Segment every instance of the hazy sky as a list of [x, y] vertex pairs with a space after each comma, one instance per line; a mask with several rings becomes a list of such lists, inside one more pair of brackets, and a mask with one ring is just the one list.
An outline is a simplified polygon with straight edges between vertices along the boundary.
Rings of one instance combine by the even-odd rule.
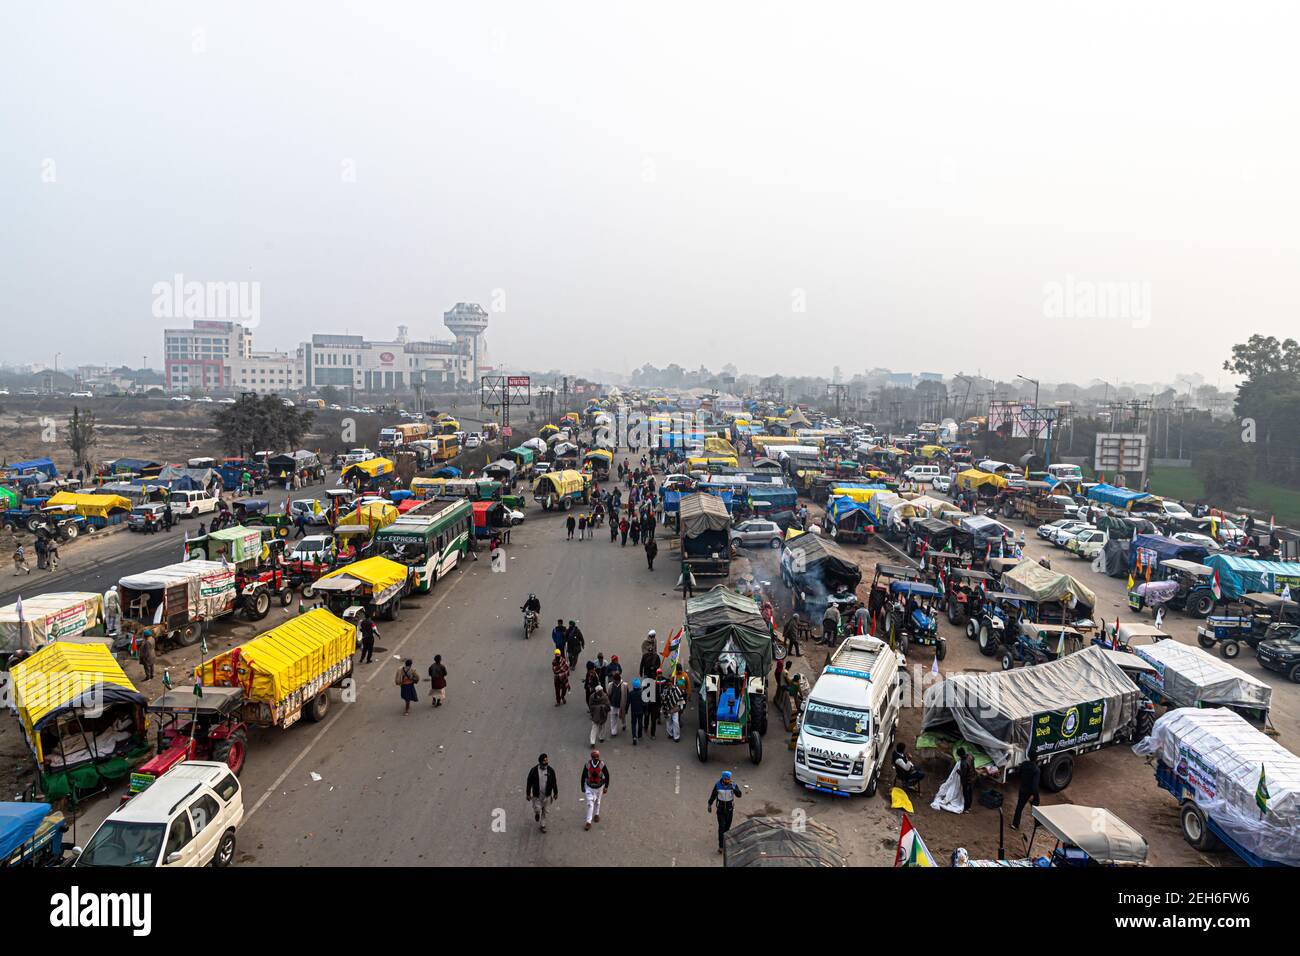
[[260, 282], [259, 348], [291, 348], [316, 330], [445, 337], [440, 313], [462, 299], [493, 309], [488, 345], [497, 363], [573, 369], [734, 363], [744, 371], [850, 375], [867, 367], [1037, 375], [1047, 380], [1152, 379], [1195, 370], [1215, 381], [1231, 344], [1252, 333], [1296, 334], [1300, 113], [1297, 4], [1088, 3], [409, 3], [169, 2], [126, 4], [46, 1], [9, 7], [0, 39], [0, 264], [4, 361], [159, 362], [163, 325], [153, 313], [155, 283], [186, 280]]

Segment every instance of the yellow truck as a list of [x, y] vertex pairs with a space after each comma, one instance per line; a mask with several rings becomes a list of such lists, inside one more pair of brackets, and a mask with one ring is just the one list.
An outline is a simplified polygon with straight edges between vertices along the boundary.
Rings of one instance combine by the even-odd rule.
[[196, 667], [195, 679], [206, 687], [238, 687], [243, 690], [242, 717], [249, 725], [287, 728], [304, 716], [310, 721], [321, 721], [329, 709], [329, 688], [342, 685], [351, 678], [358, 634], [353, 620], [340, 618], [321, 608], [294, 618], [266, 632], [247, 643], [228, 650]]
[[533, 487], [534, 500], [541, 504], [545, 510], [571, 510], [575, 502], [590, 503], [590, 478], [575, 469], [545, 473], [538, 478]]

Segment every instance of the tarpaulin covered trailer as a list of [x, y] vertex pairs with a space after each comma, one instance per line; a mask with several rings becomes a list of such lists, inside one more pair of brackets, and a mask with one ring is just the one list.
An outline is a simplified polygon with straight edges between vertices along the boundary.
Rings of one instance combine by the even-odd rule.
[[1140, 681], [1143, 690], [1160, 703], [1166, 703], [1171, 707], [1226, 707], [1262, 720], [1270, 708], [1272, 687], [1242, 670], [1199, 648], [1172, 640], [1161, 640], [1154, 644], [1132, 647], [1133, 653], [1155, 666], [1155, 675], [1143, 675]]

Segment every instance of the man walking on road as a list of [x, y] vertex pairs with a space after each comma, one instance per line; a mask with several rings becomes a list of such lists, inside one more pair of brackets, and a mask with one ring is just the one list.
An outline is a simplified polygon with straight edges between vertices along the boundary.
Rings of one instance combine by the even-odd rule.
[[15, 568], [15, 576], [19, 576], [23, 571], [30, 575], [31, 569], [27, 564], [25, 548], [19, 543], [13, 555], [13, 560]]
[[642, 680], [638, 678], [632, 681], [628, 702], [628, 709], [630, 713], [630, 720], [629, 725], [633, 746], [636, 746], [641, 735], [647, 709], [647, 705], [642, 694]]
[[567, 535], [566, 540], [570, 541], [573, 540], [576, 526], [576, 519], [571, 512], [566, 519], [566, 523]]
[[554, 651], [552, 667], [556, 706], [566, 703], [567, 695], [570, 688], [570, 669], [562, 652], [558, 648]]
[[646, 536], [644, 548], [649, 571], [653, 571], [653, 564], [658, 552], [657, 544], [653, 536]]
[[585, 639], [575, 620], [570, 620], [566, 631], [565, 642], [565, 650], [570, 670], [575, 667], [580, 654], [585, 646]]
[[530, 801], [541, 832], [547, 832], [546, 821], [549, 805], [555, 802], [558, 796], [558, 791], [555, 771], [549, 765], [549, 756], [544, 753], [539, 755], [537, 764], [530, 770], [526, 780], [526, 800]]
[[593, 746], [599, 742], [603, 742], [606, 726], [611, 710], [610, 702], [604, 688], [598, 684], [591, 693], [589, 701], [589, 712], [592, 725], [589, 737], [589, 743]]
[[562, 619], [557, 619], [557, 623], [552, 632], [551, 637], [554, 647], [562, 653], [565, 651], [567, 633]]
[[434, 660], [428, 670], [431, 681], [431, 698], [433, 707], [441, 707], [445, 700], [448, 673], [440, 655], [435, 655]]
[[361, 636], [361, 652], [358, 663], [372, 663], [377, 630], [370, 616], [368, 611], [364, 611], [358, 628]]
[[711, 813], [716, 802], [717, 806], [718, 854], [724, 853], [724, 837], [732, 824], [734, 813], [734, 801], [742, 796], [740, 789], [732, 780], [732, 772], [723, 770], [721, 777], [714, 785], [708, 801], [708, 809]]
[[586, 819], [583, 830], [590, 830], [594, 821], [597, 824], [600, 820], [601, 799], [608, 791], [610, 783], [610, 775], [607, 767], [601, 758], [599, 750], [592, 748], [589, 760], [584, 765], [580, 774], [580, 783], [583, 788], [586, 804]]
[[623, 678], [621, 669], [609, 668], [606, 690], [610, 708], [609, 719], [609, 731], [611, 738], [618, 735], [621, 722], [625, 717], [629, 704], [630, 686]]

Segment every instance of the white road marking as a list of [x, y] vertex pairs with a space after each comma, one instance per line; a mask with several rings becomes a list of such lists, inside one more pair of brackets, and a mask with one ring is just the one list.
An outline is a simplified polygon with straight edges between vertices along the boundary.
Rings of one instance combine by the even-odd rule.
[[[244, 816], [245, 822], [257, 812], [266, 801], [283, 783], [299, 763], [308, 755], [315, 745], [347, 711], [347, 707], [338, 711], [335, 716], [327, 721], [313, 739], [309, 741], [275, 781], [266, 789], [253, 806]], [[418, 633], [426, 621], [464, 577], [459, 575], [442, 593], [405, 637], [400, 641], [394, 650], [400, 649], [411, 637]], [[380, 671], [376, 670], [366, 678], [365, 683], [369, 684]]]

